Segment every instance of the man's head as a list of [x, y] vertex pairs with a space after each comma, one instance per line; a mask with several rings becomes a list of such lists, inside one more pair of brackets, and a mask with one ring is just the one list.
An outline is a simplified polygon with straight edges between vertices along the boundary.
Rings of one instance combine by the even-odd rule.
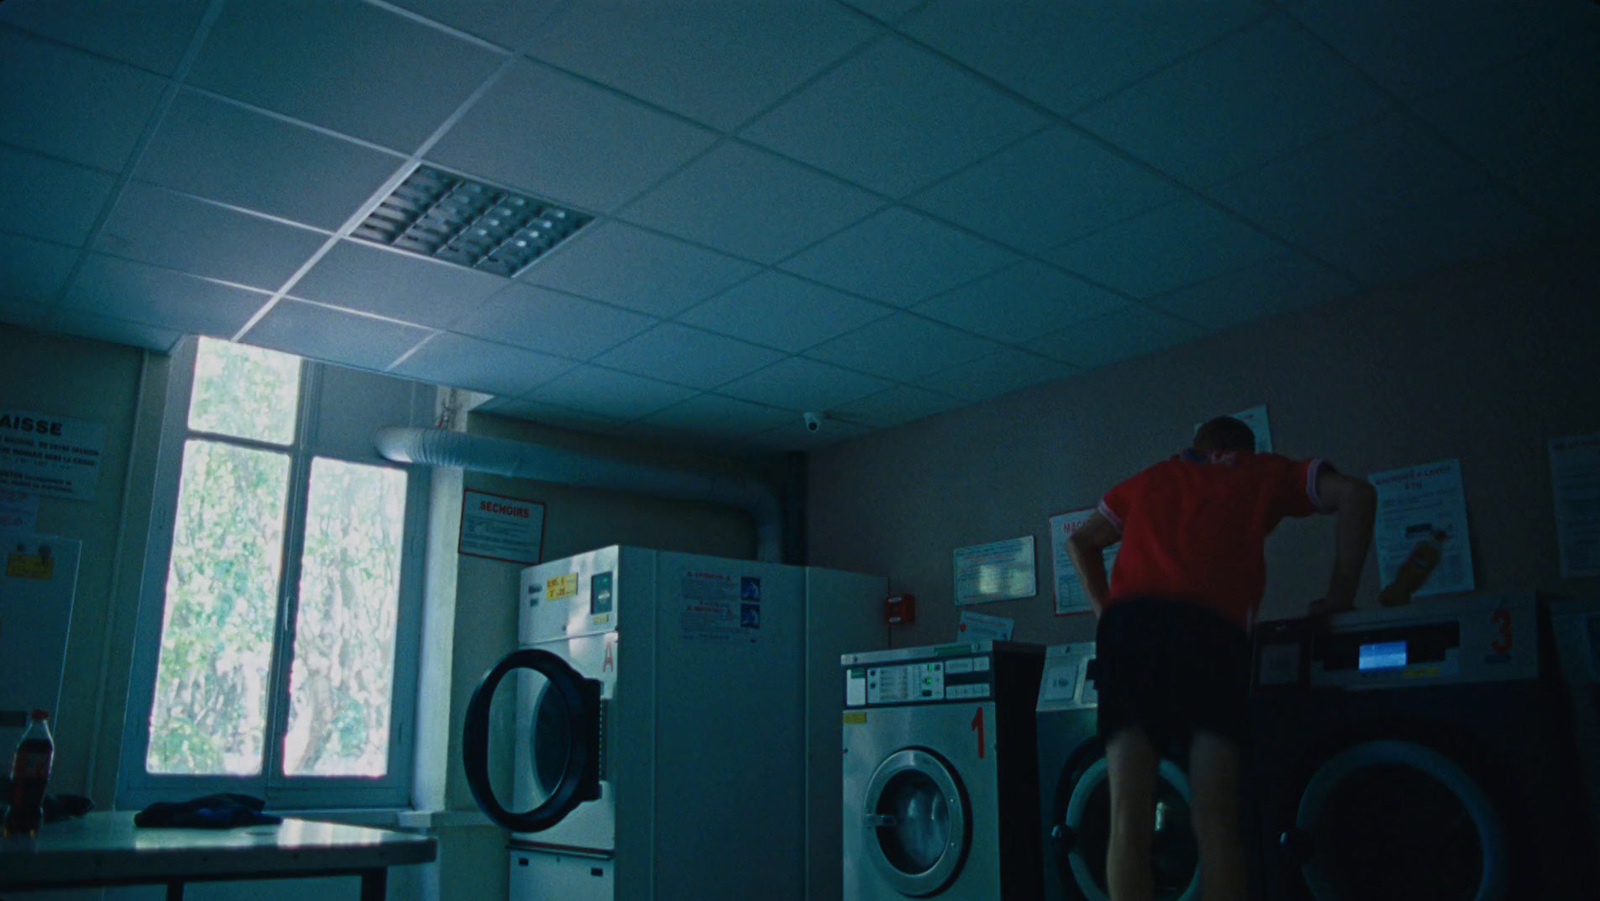
[[1206, 453], [1246, 453], [1253, 452], [1255, 448], [1255, 436], [1251, 429], [1244, 423], [1236, 418], [1224, 416], [1212, 419], [1201, 426], [1193, 438], [1193, 447], [1197, 450]]

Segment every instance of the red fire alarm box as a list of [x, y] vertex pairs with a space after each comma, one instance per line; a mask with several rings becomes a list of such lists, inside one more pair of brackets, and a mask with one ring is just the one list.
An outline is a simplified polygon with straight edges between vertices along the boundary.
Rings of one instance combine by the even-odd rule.
[[887, 598], [886, 605], [886, 618], [888, 623], [894, 625], [910, 624], [914, 622], [915, 612], [915, 597], [911, 594], [903, 594]]

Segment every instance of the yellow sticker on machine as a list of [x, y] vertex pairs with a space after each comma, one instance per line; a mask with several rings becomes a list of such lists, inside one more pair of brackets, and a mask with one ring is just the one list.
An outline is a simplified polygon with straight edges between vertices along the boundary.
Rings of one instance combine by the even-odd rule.
[[578, 591], [578, 574], [570, 573], [565, 575], [546, 580], [546, 597], [550, 600], [557, 600], [576, 595]]
[[867, 714], [864, 712], [858, 712], [848, 711], [843, 713], [842, 718], [843, 725], [860, 725], [867, 723]]
[[54, 557], [46, 555], [32, 555], [21, 553], [13, 553], [8, 555], [4, 574], [9, 577], [42, 580], [51, 579], [53, 572]]

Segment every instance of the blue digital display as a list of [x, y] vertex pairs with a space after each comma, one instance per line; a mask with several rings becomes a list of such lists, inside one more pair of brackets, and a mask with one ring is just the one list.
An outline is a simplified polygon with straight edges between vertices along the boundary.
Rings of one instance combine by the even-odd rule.
[[1407, 644], [1404, 640], [1360, 645], [1359, 651], [1358, 667], [1360, 671], [1365, 671], [1401, 668], [1407, 665]]

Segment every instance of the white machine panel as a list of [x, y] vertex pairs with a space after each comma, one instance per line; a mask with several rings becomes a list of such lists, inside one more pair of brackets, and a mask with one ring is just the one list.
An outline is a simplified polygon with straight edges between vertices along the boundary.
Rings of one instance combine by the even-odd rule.
[[31, 535], [11, 534], [0, 536], [0, 651], [0, 746], [9, 755], [27, 725], [29, 710], [36, 708], [48, 710], [54, 729], [61, 720], [60, 695], [81, 545], [77, 540]]

